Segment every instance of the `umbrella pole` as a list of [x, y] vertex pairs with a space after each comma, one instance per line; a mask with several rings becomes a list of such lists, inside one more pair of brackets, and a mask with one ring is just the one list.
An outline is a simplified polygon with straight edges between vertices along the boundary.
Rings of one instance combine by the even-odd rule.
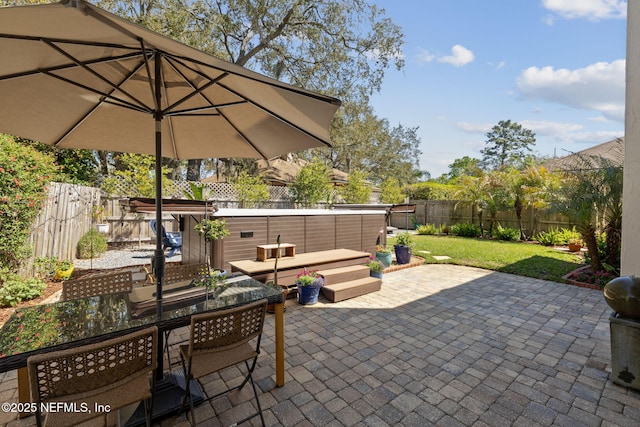
[[[156, 281], [156, 314], [159, 321], [162, 317], [162, 301], [163, 297], [162, 288], [165, 265], [164, 251], [162, 245], [162, 156], [162, 133], [161, 90], [160, 61], [159, 54], [156, 52], [155, 69], [155, 90], [156, 112], [154, 116], [155, 124], [155, 142], [156, 146], [155, 163], [156, 198], [155, 202], [156, 208], [156, 222], [157, 226], [156, 239], [156, 246], [154, 260], [154, 266]], [[158, 357], [158, 367], [156, 373], [156, 379], [162, 379], [163, 373], [163, 356]], [[158, 354], [163, 355], [163, 334], [158, 334]]]

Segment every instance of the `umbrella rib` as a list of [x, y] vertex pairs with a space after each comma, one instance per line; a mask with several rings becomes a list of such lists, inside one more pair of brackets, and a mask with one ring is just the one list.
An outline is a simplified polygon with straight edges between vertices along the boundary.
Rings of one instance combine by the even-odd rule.
[[[190, 109], [178, 110], [165, 114], [168, 116], [178, 116], [178, 115], [182, 116], [201, 111], [214, 110], [227, 107], [239, 105], [247, 103], [246, 99], [241, 101], [227, 103], [223, 104], [206, 106], [200, 107], [195, 107]], [[220, 115], [218, 114], [209, 114], [212, 115]], [[197, 115], [196, 113], [192, 115]]]
[[[221, 83], [218, 85], [239, 97], [245, 99], [249, 103], [290, 126], [320, 142], [326, 146], [331, 147], [330, 143], [315, 135], [306, 130], [269, 109], [260, 104], [259, 104], [252, 100], [247, 99], [237, 92], [231, 88]], [[231, 124], [226, 117], [224, 118]]]
[[230, 126], [234, 128], [238, 133], [245, 141], [248, 144], [265, 159], [268, 159], [268, 156], [253, 143], [239, 128], [226, 117], [222, 111], [219, 111], [220, 114]]
[[[102, 103], [105, 103], [121, 107], [122, 108], [127, 108], [132, 110], [149, 114], [151, 112], [149, 111], [142, 110], [136, 106], [130, 106], [110, 101], [111, 97], [109, 93], [109, 96], [100, 100], [100, 102], [96, 103], [85, 115], [72, 126], [54, 143], [52, 145], [56, 147], [72, 132], [79, 126], [91, 115], [95, 112]], [[130, 79], [136, 72], [139, 68], [139, 67], [134, 70], [127, 76], [123, 80], [120, 84], [121, 85]], [[52, 76], [58, 78], [59, 76], [54, 75]], [[114, 88], [112, 92], [116, 90]]]
[[142, 108], [139, 106], [125, 100], [104, 92], [103, 92], [67, 78], [48, 72], [44, 72], [42, 73], [51, 77], [55, 78], [75, 86], [97, 94], [105, 98], [112, 99], [118, 101], [118, 103], [112, 102], [114, 104], [128, 107], [141, 112], [148, 113], [153, 112], [146, 108]]
[[[181, 76], [184, 80], [194, 91], [168, 107], [164, 111], [165, 113], [178, 105], [199, 94], [207, 103], [211, 106], [206, 108], [215, 108], [215, 104], [202, 93], [204, 89], [205, 89], [216, 83], [228, 74], [226, 72], [212, 80], [209, 76], [191, 67], [187, 64], [171, 55], [165, 55], [168, 65], [177, 73]], [[174, 61], [210, 82], [198, 89], [192, 82], [174, 63]]]
[[[152, 75], [149, 64], [149, 54], [148, 54], [143, 40], [139, 39], [140, 46], [143, 53], [144, 66], [147, 73], [149, 84], [150, 89], [155, 108], [156, 113], [161, 111], [161, 107], [159, 104], [159, 100], [157, 99], [157, 95], [154, 89], [154, 86], [152, 82]], [[156, 55], [156, 61], [158, 58]]]
[[[0, 77], [0, 81], [7, 80], [15, 78], [25, 77], [46, 72], [51, 72], [69, 69], [70, 68], [74, 68], [78, 66], [78, 65], [74, 63], [72, 64], [66, 64], [58, 66], [38, 69], [33, 70], [25, 72], [6, 75]], [[90, 65], [114, 62], [120, 61], [120, 60], [138, 57], [140, 54], [138, 51], [131, 53], [118, 56], [104, 58], [100, 58], [89, 61], [86, 61], [86, 64]]]
[[117, 90], [121, 92], [131, 99], [135, 101], [138, 105], [142, 107], [146, 107], [143, 102], [125, 90], [120, 86], [123, 84], [117, 85], [115, 84], [89, 67], [84, 63], [73, 56], [58, 46], [44, 39], [43, 42], [70, 60], [89, 73], [110, 86], [115, 90]]

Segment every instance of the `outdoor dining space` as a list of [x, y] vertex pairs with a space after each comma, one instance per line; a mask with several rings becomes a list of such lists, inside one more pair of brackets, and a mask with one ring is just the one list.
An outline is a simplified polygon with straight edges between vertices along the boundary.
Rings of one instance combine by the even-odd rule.
[[[420, 266], [385, 274], [381, 291], [338, 302], [302, 306], [288, 299], [284, 329], [285, 351], [285, 382], [280, 388], [275, 384], [275, 316], [266, 316], [260, 353], [254, 375], [266, 425], [443, 425], [466, 426], [538, 425], [625, 426], [640, 424], [640, 392], [612, 383], [609, 324], [611, 312], [600, 291], [473, 268], [442, 264]], [[199, 425], [228, 425], [257, 409], [250, 386], [194, 407]], [[200, 381], [208, 396], [242, 382], [242, 372], [233, 368]], [[16, 370], [0, 374], [0, 394], [3, 402], [18, 402]], [[15, 413], [0, 412], [1, 426], [35, 426], [34, 416], [18, 420]], [[173, 344], [189, 336], [188, 326], [173, 330], [169, 340]], [[188, 425], [184, 414], [163, 420], [162, 426]], [[254, 418], [249, 425], [260, 425], [260, 418]]]

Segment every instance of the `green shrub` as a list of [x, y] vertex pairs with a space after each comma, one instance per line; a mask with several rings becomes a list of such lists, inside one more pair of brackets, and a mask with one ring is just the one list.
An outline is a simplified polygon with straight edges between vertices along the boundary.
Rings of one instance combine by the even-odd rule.
[[11, 307], [15, 306], [21, 302], [33, 299], [41, 296], [46, 288], [46, 284], [37, 278], [23, 278], [14, 273], [10, 272], [6, 269], [0, 270], [0, 282], [2, 285], [0, 288], [0, 307]]
[[480, 226], [470, 223], [459, 223], [451, 226], [450, 231], [451, 234], [463, 237], [478, 237], [482, 235], [482, 231]]
[[58, 168], [55, 164], [52, 156], [41, 153], [25, 143], [21, 143], [8, 135], [0, 134], [0, 267], [5, 267], [10, 271], [16, 272], [24, 260], [30, 257], [32, 253], [28, 241], [34, 222], [47, 195], [47, 184], [57, 176]]
[[438, 234], [442, 231], [441, 230], [442, 227], [438, 227], [433, 224], [426, 224], [422, 225], [419, 225], [416, 229], [417, 233], [420, 235], [433, 235]]
[[64, 260], [60, 260], [55, 256], [51, 257], [37, 257], [35, 260], [35, 266], [36, 276], [41, 279], [53, 279], [57, 272], [61, 270], [66, 270], [72, 267], [73, 263], [70, 261]]
[[503, 227], [499, 224], [494, 231], [494, 237], [499, 240], [510, 241], [518, 241], [520, 238], [520, 232], [518, 229], [507, 227]]
[[541, 245], [548, 246], [554, 246], [562, 244], [562, 237], [560, 231], [556, 228], [551, 228], [547, 231], [542, 231], [537, 234], [535, 238]]
[[107, 243], [106, 238], [95, 229], [92, 229], [84, 234], [80, 239], [77, 246], [78, 254], [78, 258], [82, 259], [95, 258], [101, 256], [107, 249]]
[[582, 240], [582, 236], [574, 227], [571, 229], [563, 228], [559, 231], [559, 235], [560, 245], [565, 245], [567, 244], [569, 240]]

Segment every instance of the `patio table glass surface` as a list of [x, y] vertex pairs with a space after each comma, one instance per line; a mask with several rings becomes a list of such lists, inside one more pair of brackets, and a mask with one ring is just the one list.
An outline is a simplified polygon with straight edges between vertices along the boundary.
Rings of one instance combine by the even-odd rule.
[[152, 325], [157, 325], [160, 331], [172, 329], [188, 325], [193, 314], [222, 309], [239, 305], [266, 298], [272, 303], [282, 302], [282, 295], [279, 290], [243, 275], [231, 275], [223, 286], [209, 292], [209, 296], [205, 300], [204, 287], [195, 287], [189, 282], [164, 295], [162, 318], [157, 318], [155, 301], [137, 301], [134, 294], [124, 293], [112, 294], [26, 307], [18, 309], [0, 330], [0, 372], [16, 369], [26, 366], [26, 359], [32, 354], [66, 348], [103, 340], [109, 337]]

